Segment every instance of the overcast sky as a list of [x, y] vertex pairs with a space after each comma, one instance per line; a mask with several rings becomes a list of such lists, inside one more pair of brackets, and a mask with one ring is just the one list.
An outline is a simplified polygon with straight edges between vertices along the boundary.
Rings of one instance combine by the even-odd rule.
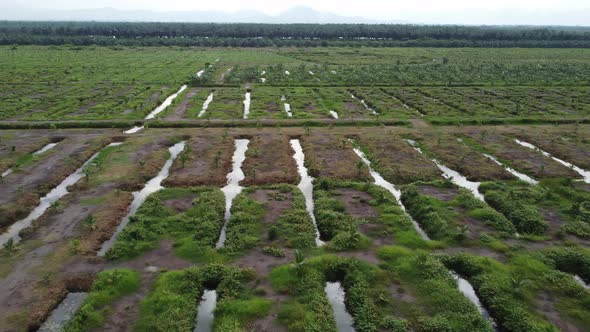
[[0, 0], [4, 5], [16, 4], [37, 9], [83, 9], [107, 7], [128, 10], [179, 11], [213, 10], [234, 12], [240, 10], [255, 10], [274, 15], [296, 6], [309, 6], [316, 10], [325, 11], [340, 15], [355, 16], [379, 20], [405, 20], [413, 22], [437, 23], [496, 24], [513, 24], [520, 19], [524, 20], [521, 24], [549, 24], [590, 25], [590, 17], [586, 16], [590, 10], [590, 0], [489, 0], [485, 1], [467, 0], [366, 0], [359, 1], [333, 0], [217, 0], [210, 1], [200, 0], [89, 0]]

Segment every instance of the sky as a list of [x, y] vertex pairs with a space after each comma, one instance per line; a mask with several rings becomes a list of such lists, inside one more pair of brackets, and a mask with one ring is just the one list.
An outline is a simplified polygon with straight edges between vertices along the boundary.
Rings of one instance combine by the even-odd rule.
[[35, 9], [70, 9], [111, 8], [127, 10], [178, 11], [194, 11], [211, 10], [233, 12], [241, 10], [255, 10], [272, 15], [276, 15], [294, 6], [306, 6], [318, 10], [346, 16], [360, 16], [364, 18], [378, 20], [400, 20], [421, 23], [457, 23], [472, 24], [476, 21], [485, 24], [513, 24], [521, 19], [523, 24], [547, 24], [590, 25], [590, 17], [586, 16], [590, 11], [590, 0], [489, 0], [485, 1], [469, 0], [367, 0], [360, 1], [338, 0], [247, 0], [216, 0], [212, 1], [196, 0], [101, 0], [84, 1], [75, 0], [0, 0], [0, 3], [8, 4], [12, 3]]

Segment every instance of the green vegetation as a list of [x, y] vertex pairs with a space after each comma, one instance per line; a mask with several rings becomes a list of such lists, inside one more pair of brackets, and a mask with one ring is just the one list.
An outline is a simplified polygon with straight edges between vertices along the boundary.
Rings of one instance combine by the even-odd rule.
[[157, 281], [154, 290], [141, 302], [139, 319], [135, 327], [135, 331], [193, 331], [197, 312], [198, 300], [202, 295], [205, 289], [216, 289], [218, 296], [213, 331], [243, 331], [247, 323], [256, 318], [263, 316], [270, 310], [271, 304], [268, 300], [254, 297], [244, 283], [252, 279], [252, 272], [224, 265], [213, 264], [200, 267], [194, 267], [183, 270], [167, 272], [161, 275]]
[[87, 297], [81, 307], [69, 321], [65, 324], [64, 331], [68, 332], [83, 331], [87, 331], [91, 329], [100, 328], [104, 322], [105, 315], [108, 311], [108, 305], [126, 295], [133, 293], [139, 288], [140, 282], [139, 273], [131, 270], [121, 269], [107, 270], [98, 274]]

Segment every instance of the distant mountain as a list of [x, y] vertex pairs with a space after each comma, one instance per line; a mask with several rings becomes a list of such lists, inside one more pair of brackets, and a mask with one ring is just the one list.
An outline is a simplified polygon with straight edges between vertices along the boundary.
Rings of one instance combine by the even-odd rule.
[[386, 22], [357, 17], [342, 16], [327, 12], [320, 12], [308, 7], [294, 7], [276, 16], [271, 16], [255, 10], [247, 10], [230, 13], [219, 11], [178, 11], [162, 12], [131, 10], [121, 10], [110, 8], [105, 8], [74, 10], [55, 10], [33, 9], [11, 5], [0, 4], [0, 20], [62, 21], [102, 21], [169, 22], [197, 22], [202, 23], [206, 22], [225, 23], [318, 23], [322, 24], [333, 23], [406, 23], [399, 21], [390, 21]]

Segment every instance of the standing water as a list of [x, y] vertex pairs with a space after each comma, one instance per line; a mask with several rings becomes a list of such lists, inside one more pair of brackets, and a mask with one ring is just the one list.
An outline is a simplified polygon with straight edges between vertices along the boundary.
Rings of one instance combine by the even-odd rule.
[[579, 174], [583, 177], [583, 181], [590, 184], [590, 172], [583, 169], [561, 159], [557, 158], [553, 156], [549, 153], [540, 149], [537, 147], [529, 143], [516, 139], [515, 138], [515, 142], [520, 145], [540, 152], [545, 156], [551, 158], [557, 162], [565, 166], [570, 168]]
[[329, 112], [331, 116], [335, 119], [338, 119], [339, 117], [337, 112], [330, 110]]
[[365, 109], [370, 110], [373, 115], [378, 115], [378, 114], [375, 110], [370, 107], [366, 103], [364, 99], [361, 99], [357, 97], [353, 94], [351, 94], [351, 97], [354, 99], [359, 101], [365, 108]]
[[315, 237], [316, 244], [319, 248], [325, 244], [320, 238], [320, 234], [314, 213], [313, 186], [313, 177], [310, 176], [307, 169], [304, 164], [305, 158], [299, 139], [291, 139], [290, 143], [295, 153], [293, 157], [296, 161], [298, 170], [301, 180], [298, 186], [305, 198], [306, 208], [311, 219], [315, 230], [316, 238]]
[[[46, 145], [46, 146], [39, 150], [32, 153], [33, 156], [36, 156], [42, 154], [55, 147], [59, 143], [50, 143]], [[2, 173], [0, 177], [5, 177], [12, 173], [13, 173], [14, 169], [12, 168], [10, 168], [8, 169]]]
[[193, 332], [208, 332], [212, 331], [213, 322], [214, 318], [214, 312], [217, 300], [217, 294], [215, 290], [205, 290], [199, 305], [197, 313], [196, 326]]
[[491, 317], [488, 311], [484, 308], [479, 299], [474, 289], [470, 283], [466, 280], [462, 278], [456, 273], [454, 271], [450, 271], [452, 276], [456, 281], [459, 289], [464, 295], [467, 299], [475, 305], [482, 316], [490, 323], [492, 327], [496, 330], [496, 325], [494, 321]]
[[169, 106], [170, 106], [175, 98], [187, 88], [187, 85], [183, 85], [179, 90], [179, 91], [174, 94], [170, 96], [159, 106], [150, 113], [145, 119], [146, 120], [154, 119], [157, 115], [163, 111]]
[[[385, 189], [391, 193], [395, 198], [400, 207], [404, 211], [411, 221], [419, 235], [425, 240], [430, 240], [427, 234], [421, 228], [417, 222], [408, 214], [407, 215], [406, 209], [401, 200], [401, 191], [397, 189], [394, 185], [386, 180], [377, 172], [371, 167], [371, 163], [363, 152], [359, 148], [355, 147], [353, 150], [367, 166], [371, 175], [374, 180], [376, 185]], [[351, 141], [353, 144], [355, 142]]]
[[584, 289], [589, 290], [590, 290], [590, 285], [587, 284], [580, 276], [576, 275], [574, 275], [574, 278], [577, 283], [581, 285]]
[[201, 76], [205, 73], [205, 69], [204, 69], [200, 70], [200, 71], [196, 73], [196, 77], [198, 78], [203, 77]]
[[[67, 189], [69, 186], [73, 185], [84, 177], [84, 169], [98, 156], [100, 152], [98, 152], [89, 159], [79, 168], [65, 179], [45, 196], [40, 199], [40, 204], [24, 219], [17, 221], [4, 233], [0, 237], [0, 245], [4, 245], [9, 239], [13, 239], [15, 243], [21, 240], [19, 233], [24, 229], [30, 227], [33, 222], [45, 213], [48, 208], [54, 203], [69, 193]], [[119, 142], [120, 143], [110, 143], [107, 147], [117, 146], [123, 144]]]
[[198, 115], [199, 118], [203, 116], [207, 110], [214, 97], [214, 93], [212, 91], [208, 96], [204, 103], [202, 107], [202, 109]]
[[345, 299], [345, 294], [340, 282], [326, 282], [325, 292], [329, 302], [332, 306], [337, 329], [338, 332], [354, 332], [353, 323], [353, 319], [346, 309], [344, 301]]
[[248, 91], [245, 95], [245, 100], [243, 101], [244, 105], [244, 111], [243, 118], [247, 120], [250, 112], [251, 98], [251, 93], [249, 92]]
[[287, 112], [288, 117], [292, 117], [293, 114], [292, 113], [291, 107], [289, 103], [286, 103], [286, 99], [287, 100], [285, 95], [282, 95], [280, 100], [284, 102], [284, 107], [286, 114]]
[[[469, 181], [466, 177], [442, 164], [437, 160], [433, 158], [429, 159], [443, 172], [443, 176], [458, 186], [467, 189], [472, 192], [475, 197], [481, 201], [485, 201], [483, 195], [479, 191], [480, 182]], [[408, 139], [406, 140], [415, 150], [424, 155], [423, 151], [418, 147], [416, 142], [412, 140]]]
[[501, 166], [507, 171], [519, 179], [523, 181], [533, 185], [537, 185], [539, 182], [527, 175], [519, 172], [514, 169], [507, 166], [502, 163], [493, 156], [492, 156], [488, 154], [484, 154], [484, 156], [491, 160], [498, 165]]
[[227, 225], [231, 216], [231, 208], [233, 200], [242, 192], [243, 188], [238, 184], [245, 179], [245, 175], [241, 168], [243, 163], [246, 158], [246, 152], [248, 148], [249, 140], [245, 139], [239, 139], [235, 141], [235, 151], [232, 160], [232, 172], [227, 175], [227, 185], [221, 190], [224, 194], [226, 203], [225, 208], [224, 224], [221, 231], [219, 240], [216, 245], [216, 249], [222, 248], [226, 240], [226, 235]]
[[43, 324], [38, 331], [41, 332], [48, 332], [59, 331], [63, 330], [64, 325], [69, 321], [82, 305], [87, 296], [87, 293], [69, 293], [66, 297], [57, 308], [53, 310], [51, 314], [46, 320]]
[[103, 257], [106, 253], [113, 245], [119, 233], [125, 228], [129, 221], [130, 217], [133, 217], [148, 196], [162, 189], [161, 183], [168, 177], [170, 168], [177, 157], [185, 148], [185, 142], [183, 141], [169, 148], [170, 156], [156, 177], [153, 178], [147, 182], [141, 191], [132, 193], [134, 198], [129, 208], [129, 212], [121, 221], [112, 237], [102, 245], [101, 249], [98, 251], [97, 256]]

